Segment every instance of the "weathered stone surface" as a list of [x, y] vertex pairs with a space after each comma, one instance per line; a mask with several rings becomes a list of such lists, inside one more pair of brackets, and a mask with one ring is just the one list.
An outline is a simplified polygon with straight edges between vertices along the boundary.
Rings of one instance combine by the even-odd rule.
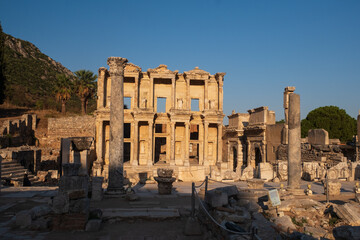
[[289, 216], [286, 215], [282, 217], [275, 218], [274, 222], [278, 229], [279, 229], [284, 232], [291, 232], [296, 230], [296, 228], [291, 219]]
[[72, 190], [84, 190], [86, 193], [87, 196], [88, 188], [88, 176], [70, 176], [68, 177], [62, 177], [59, 182], [59, 191], [62, 192], [66, 192]]
[[103, 191], [102, 187], [103, 179], [105, 178], [101, 177], [93, 177], [92, 180], [92, 193], [91, 200], [96, 201], [101, 201], [103, 197]]
[[286, 161], [279, 161], [278, 164], [278, 175], [281, 181], [286, 181], [288, 178], [288, 162]]
[[333, 229], [333, 234], [336, 240], [337, 239], [356, 240], [360, 239], [360, 226], [341, 226]]
[[241, 176], [240, 179], [240, 180], [244, 181], [249, 179], [253, 179], [254, 177], [254, 168], [250, 165], [248, 165], [243, 171]]
[[85, 229], [85, 231], [90, 232], [95, 232], [100, 230], [101, 226], [101, 224], [102, 220], [100, 219], [90, 219], [87, 223]]
[[334, 212], [335, 212], [338, 217], [342, 219], [350, 225], [353, 226], [360, 226], [360, 207], [358, 206], [353, 205], [349, 203], [347, 203], [343, 205], [333, 205]]
[[89, 211], [90, 202], [88, 198], [81, 198], [83, 199], [71, 200], [70, 199], [69, 206], [69, 212], [72, 213], [88, 213]]
[[195, 236], [203, 234], [199, 223], [197, 219], [193, 217], [189, 217], [187, 220], [186, 225], [185, 223], [184, 234], [187, 236]]
[[340, 195], [341, 189], [341, 182], [337, 181], [329, 181], [328, 183], [328, 187], [329, 195], [334, 196]]
[[52, 210], [57, 214], [67, 213], [69, 210], [69, 198], [67, 194], [58, 194], [57, 196], [53, 197], [52, 202]]
[[64, 163], [66, 164], [62, 164], [63, 172], [63, 176], [69, 177], [72, 176], [78, 176], [81, 165], [80, 163]]
[[263, 189], [264, 187], [264, 185], [265, 181], [261, 179], [248, 179], [247, 182], [248, 188], [251, 189]]
[[292, 92], [289, 96], [289, 128], [288, 133], [289, 131], [288, 158], [288, 187], [291, 189], [300, 189], [301, 173], [301, 137], [300, 114], [300, 96]]
[[16, 225], [20, 227], [24, 227], [25, 228], [30, 226], [32, 222], [33, 217], [31, 211], [27, 210], [25, 210], [16, 214]]
[[86, 191], [82, 189], [80, 190], [71, 190], [67, 191], [67, 192], [69, 199], [70, 200], [74, 200], [84, 198], [88, 197], [87, 196]]
[[115, 57], [111, 57], [106, 61], [110, 68], [111, 85], [110, 120], [110, 131], [109, 154], [109, 171], [108, 192], [123, 192], [123, 182], [124, 178], [123, 173], [124, 151], [124, 128], [123, 130], [124, 122], [124, 67], [127, 62], [126, 58]]
[[324, 229], [319, 227], [305, 227], [304, 230], [305, 232], [310, 233], [313, 237], [318, 238], [324, 237], [327, 233], [328, 232]]
[[312, 129], [308, 131], [308, 142], [313, 145], [329, 145], [329, 136], [328, 132], [324, 129]]
[[325, 167], [316, 162], [303, 162], [303, 171], [302, 178], [307, 181], [313, 181], [316, 179], [324, 179], [325, 177], [326, 172]]
[[217, 208], [215, 207], [220, 207], [228, 204], [228, 196], [225, 192], [215, 189], [207, 192], [205, 199], [205, 202], [209, 204], [212, 207]]
[[50, 206], [46, 205], [41, 205], [39, 206], [34, 207], [29, 211], [31, 211], [33, 218], [38, 218], [40, 217], [48, 214], [52, 211]]
[[42, 217], [37, 219], [36, 219], [32, 221], [31, 225], [28, 227], [32, 230], [48, 230], [50, 226], [51, 219], [50, 218], [46, 218]]
[[53, 230], [84, 230], [87, 221], [88, 215], [83, 213], [73, 213], [71, 214], [58, 214], [53, 216], [52, 221]]
[[226, 186], [228, 187], [224, 187], [216, 188], [217, 191], [221, 191], [226, 193], [228, 197], [231, 197], [236, 196], [240, 193], [239, 192], [236, 186]]
[[274, 172], [272, 164], [268, 163], [260, 163], [259, 166], [260, 178], [266, 180], [264, 181], [269, 181], [273, 179], [274, 177]]

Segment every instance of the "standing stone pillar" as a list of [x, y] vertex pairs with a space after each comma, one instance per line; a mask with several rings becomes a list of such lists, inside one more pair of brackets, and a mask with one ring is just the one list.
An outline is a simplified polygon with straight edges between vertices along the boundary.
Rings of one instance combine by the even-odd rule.
[[241, 168], [243, 164], [243, 148], [242, 144], [240, 140], [238, 140], [237, 143], [237, 163], [238, 161], [237, 165], [238, 167], [236, 168], [240, 169], [241, 169]]
[[217, 129], [217, 163], [221, 164], [222, 162], [222, 124], [218, 124]]
[[184, 158], [185, 156], [184, 166], [190, 166], [189, 157], [189, 148], [190, 130], [189, 132], [190, 124], [187, 122], [185, 122], [185, 150], [184, 148], [185, 152]]
[[295, 91], [295, 87], [289, 87], [291, 86], [284, 88], [284, 100], [283, 105], [284, 109], [285, 121], [283, 134], [282, 139], [282, 144], [288, 144], [288, 133], [289, 115], [289, 95]]
[[171, 130], [170, 134], [171, 134], [170, 152], [170, 166], [174, 166], [175, 164], [175, 136], [176, 138], [175, 133], [175, 122], [170, 122]]
[[288, 129], [288, 162], [288, 187], [291, 189], [300, 189], [301, 173], [301, 136], [300, 113], [300, 96], [292, 92], [289, 96], [289, 101], [288, 124], [289, 122]]
[[133, 160], [131, 164], [133, 166], [138, 166], [139, 164], [139, 157], [138, 150], [139, 140], [139, 136], [138, 132], [139, 126], [137, 125], [139, 125], [137, 120], [134, 120], [134, 134], [132, 135], [133, 141], [132, 140], [133, 150]]
[[203, 164], [204, 166], [208, 166], [210, 165], [208, 159], [208, 128], [209, 124], [208, 122], [204, 122], [204, 147], [203, 151], [204, 157]]
[[123, 130], [124, 120], [124, 93], [123, 89], [124, 75], [124, 67], [127, 62], [127, 58], [113, 57], [109, 57], [107, 63], [110, 67], [111, 87], [110, 118], [110, 124], [109, 167], [109, 171], [108, 192], [119, 193], [123, 192], [123, 169], [124, 147]]
[[149, 122], [148, 134], [149, 136], [148, 151], [149, 155], [147, 163], [148, 166], [152, 166], [153, 164], [153, 123], [154, 122], [150, 121]]

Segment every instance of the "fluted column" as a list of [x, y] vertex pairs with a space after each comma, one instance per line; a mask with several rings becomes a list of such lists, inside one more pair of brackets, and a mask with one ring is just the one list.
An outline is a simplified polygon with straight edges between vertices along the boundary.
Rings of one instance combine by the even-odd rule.
[[147, 164], [149, 166], [153, 165], [153, 122], [151, 121], [149, 121], [149, 126], [148, 131], [149, 129], [148, 136], [149, 134], [148, 152], [149, 154]]
[[189, 137], [190, 139], [189, 132], [189, 128], [190, 124], [187, 122], [185, 122], [185, 150], [184, 148], [185, 152], [184, 157], [185, 158], [184, 162], [184, 166], [190, 166], [189, 157]]
[[191, 110], [191, 105], [190, 90], [190, 79], [186, 79], [186, 108], [187, 110]]
[[124, 77], [124, 67], [127, 62], [127, 58], [113, 57], [109, 57], [107, 63], [110, 67], [111, 85], [111, 92], [110, 115], [110, 138], [109, 161], [109, 175], [108, 192], [123, 192], [123, 169], [124, 147], [124, 138], [123, 134], [124, 132], [123, 128], [124, 124], [124, 91], [123, 87]]
[[172, 122], [170, 123], [171, 127], [171, 133], [170, 131], [171, 136], [170, 151], [170, 165], [173, 166], [175, 165], [175, 122]]
[[153, 111], [155, 111], [154, 106], [154, 78], [152, 77], [150, 77], [150, 91], [149, 102], [147, 108], [153, 108]]
[[97, 102], [97, 109], [99, 109], [105, 107], [106, 94], [105, 90], [106, 88], [105, 84], [105, 80], [106, 68], [102, 67], [98, 70], [97, 90], [97, 97], [98, 95]]
[[104, 134], [103, 121], [101, 120], [96, 122], [96, 151], [97, 159], [96, 161], [102, 164], [104, 164], [103, 155]]
[[208, 122], [204, 122], [204, 150], [203, 151], [204, 155], [204, 162], [203, 162], [205, 166], [209, 166], [208, 155], [208, 127], [209, 123]]
[[134, 103], [134, 107], [132, 108], [139, 108], [139, 76], [136, 76], [135, 79], [135, 92], [133, 101]]
[[237, 159], [238, 163], [237, 165], [240, 170], [241, 168], [241, 167], [243, 164], [243, 148], [242, 144], [240, 140], [237, 141], [237, 147], [238, 145], [237, 150], [238, 150], [237, 153]]
[[171, 79], [172, 83], [172, 92], [171, 97], [172, 95], [171, 104], [171, 108], [174, 109], [175, 109], [176, 101], [176, 90], [175, 77]]
[[222, 161], [222, 124], [218, 124], [218, 128], [217, 131], [218, 129], [217, 138], [217, 163], [221, 163]]
[[133, 132], [134, 134], [132, 136], [133, 141], [132, 142], [133, 148], [132, 161], [131, 165], [136, 166], [139, 164], [138, 144], [139, 144], [138, 127], [138, 121], [136, 120], [134, 120], [133, 127]]
[[[204, 80], [204, 108], [203, 110], [209, 109], [208, 91], [208, 80], [206, 80], [208, 79]], [[200, 107], [199, 105], [199, 111], [201, 111]], [[200, 101], [199, 100], [199, 104], [200, 106]]]

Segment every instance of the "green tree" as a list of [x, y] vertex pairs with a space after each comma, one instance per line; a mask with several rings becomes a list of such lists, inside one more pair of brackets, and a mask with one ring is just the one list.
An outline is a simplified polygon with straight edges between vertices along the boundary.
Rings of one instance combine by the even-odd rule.
[[356, 120], [347, 114], [345, 110], [340, 108], [336, 106], [327, 106], [323, 107], [320, 107], [313, 110], [308, 114], [306, 118], [301, 121], [301, 133], [302, 137], [306, 137], [310, 129], [318, 129], [322, 128], [329, 132], [329, 138], [336, 138], [343, 142], [350, 141], [356, 133], [357, 128], [356, 124]]
[[61, 102], [61, 113], [65, 114], [66, 110], [66, 102], [70, 99], [73, 88], [73, 84], [71, 78], [64, 74], [58, 74], [56, 78], [58, 80], [55, 82], [54, 91], [57, 101]]
[[86, 114], [88, 100], [96, 94], [97, 85], [95, 81], [97, 79], [97, 75], [92, 72], [93, 71], [85, 70], [79, 70], [74, 73], [75, 75], [75, 91], [76, 93], [79, 97], [81, 101], [81, 110], [82, 114]]
[[5, 97], [5, 77], [4, 70], [5, 66], [4, 55], [4, 50], [5, 42], [4, 44], [5, 38], [2, 29], [1, 22], [0, 25], [0, 103], [1, 105], [4, 101]]

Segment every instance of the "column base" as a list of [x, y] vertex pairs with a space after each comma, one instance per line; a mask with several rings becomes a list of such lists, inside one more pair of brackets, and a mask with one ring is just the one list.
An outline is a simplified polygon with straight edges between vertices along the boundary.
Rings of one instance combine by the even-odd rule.
[[286, 193], [293, 194], [291, 195], [298, 196], [304, 196], [305, 194], [305, 190], [303, 189], [299, 189], [301, 188], [297, 189], [296, 187], [296, 189], [286, 188]]

